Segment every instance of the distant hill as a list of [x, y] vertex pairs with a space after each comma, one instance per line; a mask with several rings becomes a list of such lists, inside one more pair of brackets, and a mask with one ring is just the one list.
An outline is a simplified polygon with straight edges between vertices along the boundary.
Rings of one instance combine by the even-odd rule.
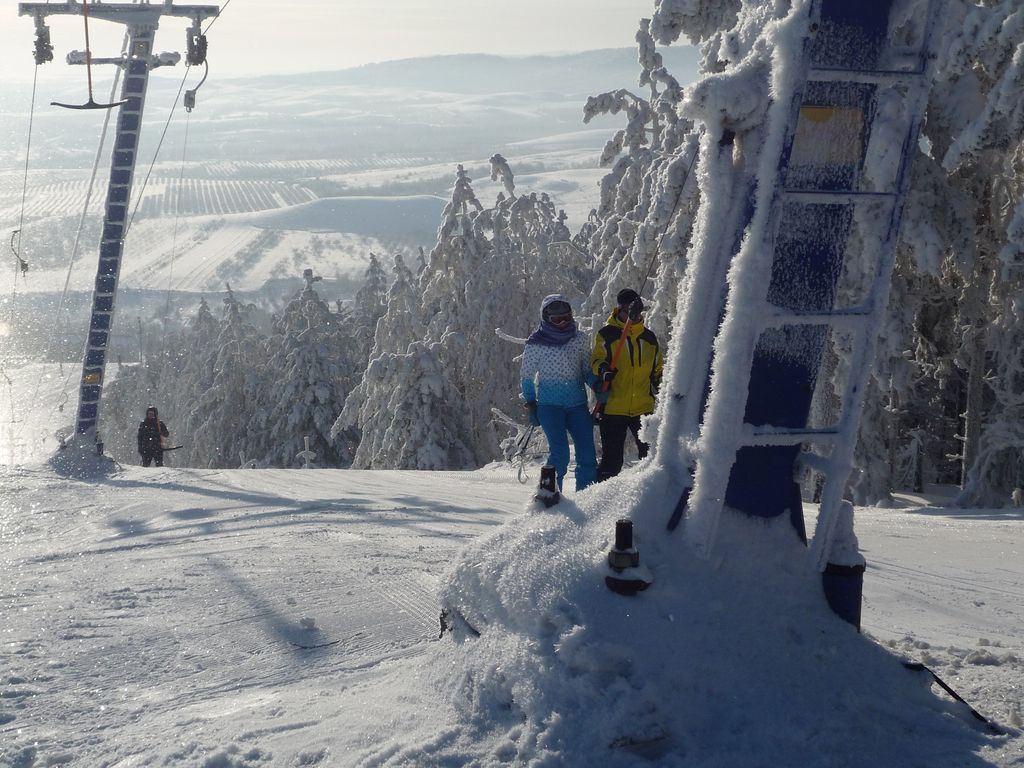
[[[560, 55], [516, 57], [471, 54], [398, 60], [337, 71], [226, 79], [213, 72], [198, 93], [196, 109], [190, 114], [189, 157], [191, 161], [258, 163], [310, 160], [342, 161], [352, 168], [381, 166], [381, 158], [393, 166], [395, 155], [418, 163], [487, 156], [514, 143], [582, 130], [582, 110], [587, 96], [624, 87], [642, 93], [637, 84], [639, 68], [635, 49], [623, 48]], [[49, 105], [49, 101], [80, 101], [82, 82], [70, 72], [67, 80], [45, 82], [37, 95], [31, 168], [90, 169], [104, 113], [73, 114]], [[180, 86], [180, 71], [155, 72], [150, 82], [139, 158], [151, 157]], [[31, 91], [24, 85], [0, 84], [0, 111], [11, 125], [27, 125]], [[666, 66], [685, 84], [696, 76], [698, 51], [689, 46], [665, 49]], [[25, 137], [23, 131], [0, 131], [0, 169], [21, 167]], [[180, 108], [167, 133], [160, 159], [169, 160], [183, 135], [184, 113]], [[286, 172], [273, 178], [294, 181]], [[262, 174], [243, 178], [270, 178]]]
[[[514, 57], [485, 54], [462, 54], [386, 61], [343, 70], [296, 75], [266, 76], [250, 79], [254, 83], [278, 84], [284, 82], [317, 86], [344, 85], [388, 88], [399, 87], [451, 92], [483, 94], [506, 92], [557, 92], [569, 95], [590, 94], [621, 88], [636, 87], [639, 69], [636, 48], [619, 48], [553, 55], [538, 55]], [[699, 53], [692, 45], [661, 49], [667, 67], [683, 84], [692, 81], [698, 73]]]

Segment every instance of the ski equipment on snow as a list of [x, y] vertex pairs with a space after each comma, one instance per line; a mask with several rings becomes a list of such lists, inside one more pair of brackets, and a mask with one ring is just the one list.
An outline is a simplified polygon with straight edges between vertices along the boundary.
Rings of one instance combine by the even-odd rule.
[[926, 672], [932, 677], [933, 681], [957, 701], [967, 707], [972, 717], [984, 724], [987, 729], [993, 734], [1002, 735], [1003, 732], [990, 721], [972, 707], [955, 691], [946, 683], [932, 670], [920, 662], [903, 662], [904, 667], [911, 671]]
[[517, 449], [512, 458], [512, 463], [518, 463], [517, 472], [517, 479], [521, 484], [525, 484], [528, 479], [526, 471], [526, 450], [537, 426], [531, 423], [529, 428], [524, 435], [516, 444]]

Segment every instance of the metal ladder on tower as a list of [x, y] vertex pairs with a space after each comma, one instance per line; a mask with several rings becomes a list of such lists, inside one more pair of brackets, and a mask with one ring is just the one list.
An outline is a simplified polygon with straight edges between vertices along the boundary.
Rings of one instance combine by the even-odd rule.
[[[930, 0], [925, 18], [899, 20], [918, 29], [910, 45], [894, 46], [892, 30], [899, 0], [869, 0], [855, 5], [836, 0], [817, 0], [810, 9], [809, 26], [813, 36], [803, 48], [802, 81], [795, 91], [766, 223], [760, 233], [747, 231], [772, 258], [770, 281], [738, 272], [729, 284], [730, 309], [726, 311], [718, 343], [750, 373], [746, 378], [713, 371], [701, 434], [702, 456], [734, 456], [731, 467], [699, 457], [678, 508], [686, 508], [687, 536], [699, 554], [708, 558], [714, 548], [723, 506], [754, 516], [770, 518], [788, 513], [799, 536], [806, 541], [799, 487], [793, 475], [806, 462], [824, 477], [818, 522], [811, 546], [812, 562], [825, 571], [854, 455], [861, 408], [887, 306], [901, 218], [930, 83], [941, 0]], [[839, 413], [827, 423], [808, 423], [829, 338], [845, 349], [846, 373], [839, 397]], [[739, 296], [760, 296], [759, 307], [735, 307]], [[829, 453], [800, 458], [802, 446], [813, 446]]]

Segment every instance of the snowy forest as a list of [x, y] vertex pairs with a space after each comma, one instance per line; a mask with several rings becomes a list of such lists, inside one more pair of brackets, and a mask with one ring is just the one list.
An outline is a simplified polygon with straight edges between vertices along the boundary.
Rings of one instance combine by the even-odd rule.
[[[730, 130], [740, 134], [762, 116], [771, 97], [766, 63], [741, 44], [740, 1], [659, 0], [650, 19], [642, 19], [636, 34], [639, 69], [636, 89], [598, 93], [581, 106], [584, 124], [598, 114], [619, 115], [623, 126], [606, 142], [599, 204], [573, 232], [554, 198], [517, 188], [513, 169], [501, 155], [491, 157], [491, 175], [505, 190], [494, 200], [478, 200], [468, 173], [459, 165], [432, 246], [414, 254], [371, 255], [364, 282], [353, 302], [332, 306], [316, 291], [317, 275], [306, 273], [304, 286], [263, 334], [228, 287], [221, 306], [203, 301], [138, 364], [123, 364], [105, 394], [103, 440], [115, 459], [135, 463], [134, 428], [147, 404], [156, 404], [172, 431], [174, 465], [206, 467], [294, 467], [307, 441], [318, 466], [369, 469], [472, 469], [500, 459], [525, 416], [517, 398], [519, 343], [537, 325], [540, 298], [558, 291], [573, 300], [582, 329], [597, 329], [621, 287], [643, 288], [649, 326], [671, 346], [704, 180], [712, 171], [703, 150], [715, 113], [715, 78], [729, 68], [732, 88], [742, 84], [746, 115], [731, 115]], [[957, 484], [964, 506], [1005, 506], [1024, 483], [1024, 198], [1024, 10], [1018, 0], [949, 3], [933, 87], [914, 164], [886, 321], [877, 349], [848, 496], [857, 504], [883, 503], [896, 488], [921, 489], [927, 483]], [[685, 41], [701, 47], [702, 81], [685, 89], [665, 66], [658, 48]], [[828, 400], [828, 374], [818, 378], [816, 401]]]

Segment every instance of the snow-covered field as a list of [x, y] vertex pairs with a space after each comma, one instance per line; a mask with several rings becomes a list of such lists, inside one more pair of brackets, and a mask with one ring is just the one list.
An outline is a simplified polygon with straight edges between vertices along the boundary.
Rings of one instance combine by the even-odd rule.
[[[9, 768], [36, 766], [351, 766], [592, 765], [575, 759], [584, 744], [530, 744], [500, 726], [509, 713], [498, 706], [489, 722], [465, 721], [462, 658], [483, 648], [438, 637], [437, 582], [464, 546], [504, 524], [542, 530], [577, 510], [572, 500], [543, 513], [528, 507], [529, 491], [504, 464], [469, 473], [267, 470], [125, 469], [87, 481], [60, 477], [42, 466], [0, 468], [0, 765]], [[1024, 517], [1015, 510], [958, 510], [943, 506], [948, 497], [937, 489], [926, 497], [900, 496], [898, 508], [858, 510], [858, 531], [869, 566], [865, 582], [864, 643], [877, 642], [932, 668], [1008, 735], [988, 736], [951, 704], [946, 737], [935, 744], [920, 730], [919, 760], [900, 759], [889, 766], [1024, 766], [1020, 711], [1024, 696]], [[721, 756], [615, 749], [609, 765], [764, 766], [755, 752], [736, 754], [723, 730]], [[852, 741], [845, 758], [793, 751], [773, 766], [853, 766], [875, 746]], [[856, 723], [870, 704], [836, 690], [835, 711], [821, 712], [820, 728], [827, 730], [841, 717]], [[791, 656], [776, 659], [783, 673], [802, 676], [805, 650], [794, 633]], [[681, 647], [665, 664], [699, 668], [709, 661]], [[915, 713], [907, 712], [890, 730], [914, 743]], [[657, 602], [658, 582], [650, 591], [620, 605], [645, 611]], [[676, 745], [702, 737], [668, 716]], [[736, 677], [756, 692], [761, 684], [753, 668]], [[880, 702], [899, 688], [879, 679], [874, 686]], [[783, 712], [745, 713], [772, 723], [786, 720]], [[587, 711], [561, 711], [567, 722], [587, 721]], [[743, 619], [726, 613], [718, 619], [740, 629]], [[614, 739], [595, 725], [592, 740]], [[495, 658], [492, 673], [501, 676], [502, 659]], [[527, 731], [531, 712], [521, 713]]]
[[[298, 278], [307, 267], [324, 276], [343, 275], [360, 281], [372, 252], [385, 257], [401, 252], [409, 261], [416, 259], [419, 246], [429, 251], [435, 242], [437, 227], [446, 199], [436, 195], [358, 195], [300, 200], [280, 197], [263, 201], [244, 195], [246, 185], [231, 181], [202, 182], [209, 193], [194, 213], [139, 219], [128, 235], [120, 284], [126, 289], [187, 291], [197, 293], [222, 291], [226, 281], [236, 290], [258, 291], [271, 279]], [[559, 161], [591, 166], [519, 175], [517, 193], [548, 193], [558, 208], [564, 209], [575, 232], [598, 202], [598, 184], [605, 171], [596, 167], [596, 151], [559, 156]], [[54, 266], [33, 262], [27, 275], [19, 281], [19, 291], [46, 294], [62, 287], [67, 278], [71, 290], [89, 290], [96, 273], [93, 239], [84, 237], [68, 278], [70, 253]], [[454, 178], [454, 165], [405, 168], [398, 176], [377, 171], [354, 174], [346, 183], [367, 188]], [[474, 189], [482, 203], [491, 206], [502, 187], [481, 170], [474, 178]], [[87, 188], [84, 182], [69, 193], [71, 205], [56, 209], [69, 225], [78, 223], [70, 212], [84, 201]], [[155, 199], [174, 195], [172, 186], [156, 184], [151, 192]], [[36, 252], [31, 241], [26, 241], [24, 251], [29, 257]], [[94, 190], [93, 206], [100, 204], [103, 190]], [[7, 211], [16, 221], [16, 208]]]

